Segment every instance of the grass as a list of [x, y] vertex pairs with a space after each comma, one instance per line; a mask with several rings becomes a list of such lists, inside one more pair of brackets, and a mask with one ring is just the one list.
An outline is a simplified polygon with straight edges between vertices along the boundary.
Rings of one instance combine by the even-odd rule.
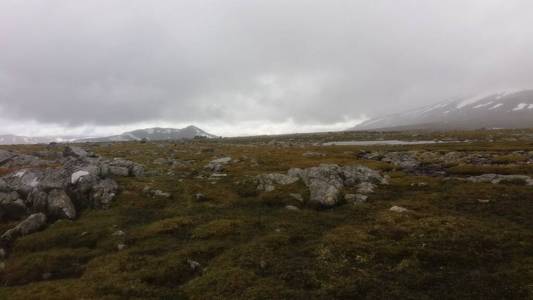
[[[108, 210], [84, 210], [76, 221], [59, 221], [42, 231], [17, 240], [1, 274], [0, 299], [391, 299], [533, 299], [533, 187], [513, 182], [496, 185], [445, 179], [441, 176], [423, 176], [402, 171], [387, 163], [357, 159], [359, 151], [386, 151], [425, 150], [443, 155], [449, 152], [482, 153], [495, 158], [495, 165], [441, 165], [448, 176], [464, 176], [488, 173], [513, 174], [531, 174], [531, 165], [513, 151], [533, 151], [532, 132], [527, 130], [508, 131], [367, 133], [341, 133], [240, 138], [182, 143], [119, 143], [108, 145], [86, 145], [90, 150], [107, 157], [123, 157], [143, 164], [155, 175], [139, 178], [118, 178], [122, 191]], [[391, 177], [389, 185], [379, 187], [366, 203], [355, 205], [347, 203], [334, 208], [320, 211], [306, 207], [289, 195], [294, 192], [308, 198], [307, 190], [301, 182], [261, 194], [254, 189], [253, 176], [268, 172], [286, 172], [289, 168], [315, 166], [321, 163], [361, 164], [384, 171]], [[343, 147], [312, 146], [315, 142], [356, 139], [377, 139], [429, 139], [474, 140], [468, 143], [403, 146]], [[238, 161], [226, 166], [228, 176], [216, 181], [209, 180], [203, 168], [213, 157], [230, 156]], [[171, 193], [171, 198], [152, 197], [143, 193], [145, 186]], [[188, 163], [174, 166], [153, 163], [159, 157], [177, 159]], [[42, 150], [39, 146], [14, 146], [8, 148], [27, 153]], [[393, 205], [407, 207], [411, 213], [399, 214], [388, 210]], [[303, 157], [308, 150], [324, 153], [325, 157]], [[286, 210], [285, 205], [301, 206], [301, 211]], [[206, 200], [197, 202], [195, 193], [205, 194]], [[118, 251], [117, 244], [125, 244], [127, 248]], [[192, 268], [191, 261], [199, 263], [200, 267]], [[126, 235], [113, 235], [121, 229]]]

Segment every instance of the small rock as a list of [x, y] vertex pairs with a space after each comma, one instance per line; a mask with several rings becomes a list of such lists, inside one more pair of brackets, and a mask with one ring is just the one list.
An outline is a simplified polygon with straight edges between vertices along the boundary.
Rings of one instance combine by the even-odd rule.
[[398, 213], [404, 213], [409, 212], [409, 209], [402, 207], [398, 206], [394, 206], [390, 208], [390, 211]]
[[288, 205], [284, 207], [288, 210], [294, 211], [298, 211], [301, 210], [297, 207], [292, 205]]
[[127, 246], [125, 244], [119, 243], [121, 244], [117, 244], [117, 250], [120, 251], [124, 250]]
[[188, 258], [187, 262], [189, 265], [192, 271], [196, 271], [201, 269], [201, 264], [199, 262], [189, 259]]
[[303, 153], [303, 156], [306, 157], [325, 157], [326, 155], [326, 154], [318, 152], [314, 152], [311, 151]]
[[207, 200], [207, 196], [205, 196], [205, 195], [201, 193], [197, 193], [196, 195], [195, 193], [195, 197], [196, 201], [205, 201]]
[[48, 272], [47, 273], [43, 273], [42, 275], [42, 279], [45, 280], [47, 280], [51, 278], [52, 276], [52, 274]]
[[125, 232], [121, 230], [119, 230], [115, 231], [112, 235], [113, 236], [125, 236]]
[[169, 198], [171, 197], [171, 194], [167, 192], [164, 192], [160, 190], [154, 190], [153, 189], [152, 194], [154, 197]]
[[488, 199], [478, 199], [478, 201], [477, 199], [478, 203], [486, 204], [492, 202]]

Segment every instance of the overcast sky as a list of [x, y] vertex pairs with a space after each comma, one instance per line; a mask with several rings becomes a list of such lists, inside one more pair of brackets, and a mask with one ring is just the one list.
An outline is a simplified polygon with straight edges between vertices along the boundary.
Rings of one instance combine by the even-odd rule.
[[164, 126], [178, 127], [193, 124], [219, 135], [234, 135], [331, 130], [349, 128], [366, 117], [403, 110], [453, 97], [500, 90], [533, 87], [533, 0], [491, 0], [364, 0], [269, 0], [157, 1], [113, 0], [0, 0], [0, 132], [28, 135], [61, 134], [102, 135], [139, 127]]

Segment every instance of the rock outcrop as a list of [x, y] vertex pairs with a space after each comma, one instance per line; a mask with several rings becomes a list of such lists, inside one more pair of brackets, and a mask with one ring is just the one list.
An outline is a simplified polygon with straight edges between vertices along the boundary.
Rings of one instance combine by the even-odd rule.
[[[49, 154], [40, 156], [22, 155], [0, 149], [0, 166], [15, 170], [0, 178], [0, 220], [25, 220], [4, 234], [11, 241], [22, 235], [28, 234], [44, 226], [39, 224], [59, 219], [75, 219], [78, 214], [78, 210], [86, 207], [99, 208], [105, 208], [110, 205], [118, 192], [118, 185], [111, 176], [141, 176], [145, 173], [143, 166], [127, 160], [121, 159], [108, 160], [89, 153], [80, 147], [68, 146], [56, 155]], [[52, 158], [57, 157], [56, 159], [43, 159], [42, 157]]]
[[301, 179], [308, 188], [310, 193], [309, 204], [324, 207], [331, 207], [336, 205], [342, 200], [341, 195], [344, 188], [351, 187], [357, 188], [358, 194], [352, 198], [360, 200], [364, 198], [363, 195], [373, 192], [374, 187], [378, 184], [387, 184], [387, 179], [383, 176], [379, 172], [363, 166], [341, 166], [333, 164], [323, 164], [319, 166], [303, 169], [297, 168], [293, 168], [288, 171], [287, 175], [277, 173], [257, 175], [258, 189], [264, 191], [271, 191], [275, 189], [275, 185], [285, 185], [294, 183]]

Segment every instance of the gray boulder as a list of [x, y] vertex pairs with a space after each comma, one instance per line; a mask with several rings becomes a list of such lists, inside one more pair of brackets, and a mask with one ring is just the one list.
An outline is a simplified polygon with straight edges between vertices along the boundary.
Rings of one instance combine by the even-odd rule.
[[82, 147], [72, 146], [66, 146], [63, 152], [63, 156], [67, 157], [84, 158], [88, 156], [88, 152], [81, 148]]
[[8, 161], [15, 156], [15, 154], [9, 151], [4, 150], [0, 150], [0, 165], [1, 165]]
[[337, 204], [339, 200], [339, 196], [344, 184], [343, 178], [341, 177], [342, 169], [337, 165], [323, 164], [317, 167], [313, 167], [302, 170], [294, 169], [288, 173], [292, 174], [299, 174], [299, 176], [309, 188], [310, 193], [309, 204], [317, 204], [324, 207], [331, 207]]
[[6, 219], [13, 220], [17, 220], [21, 218], [26, 215], [28, 211], [24, 202], [20, 197], [18, 193], [13, 191], [9, 193], [0, 193], [0, 220], [4, 220]]
[[216, 159], [209, 162], [204, 168], [209, 170], [213, 172], [220, 172], [224, 170], [225, 165], [226, 165], [232, 161], [232, 158], [230, 157], [221, 157], [223, 158]]
[[41, 212], [45, 213], [47, 209], [47, 204], [48, 194], [42, 190], [38, 188], [36, 188], [31, 191], [26, 200], [26, 206], [30, 209], [32, 213], [36, 213]]
[[49, 194], [47, 199], [48, 205], [48, 215], [55, 218], [60, 219], [76, 219], [76, 210], [70, 198], [65, 191], [61, 190], [52, 190]]
[[292, 184], [298, 181], [299, 179], [298, 177], [277, 173], [272, 173], [268, 174], [263, 174], [256, 177], [258, 181], [258, 190], [269, 192], [275, 190], [275, 185], [285, 185]]
[[92, 195], [93, 206], [97, 208], [108, 208], [114, 199], [118, 191], [118, 184], [114, 180], [110, 179], [106, 179], [100, 181], [93, 186], [93, 190]]

